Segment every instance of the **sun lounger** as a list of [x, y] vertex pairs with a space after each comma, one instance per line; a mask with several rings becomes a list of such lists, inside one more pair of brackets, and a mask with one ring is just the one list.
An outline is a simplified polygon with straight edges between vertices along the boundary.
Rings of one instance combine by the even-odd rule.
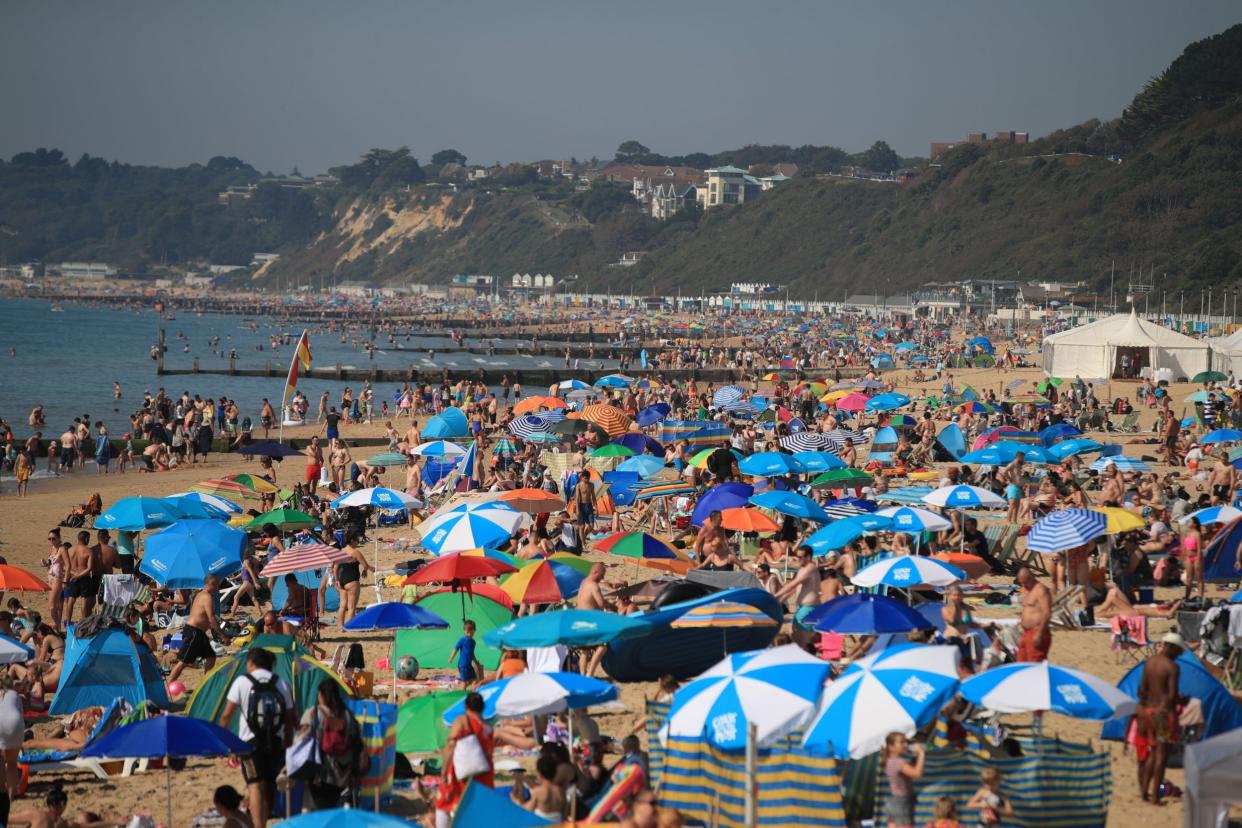
[[[82, 758], [79, 751], [34, 750], [21, 752], [18, 763], [28, 766], [30, 773], [61, 772], [72, 770], [88, 770], [100, 779], [128, 777], [137, 772], [146, 772], [149, 760], [132, 758], [111, 760], [95, 758]], [[87, 739], [83, 749], [118, 727], [145, 717], [145, 711], [134, 711], [124, 700], [116, 699], [105, 711]]]
[[1060, 591], [1054, 598], [1052, 604], [1051, 621], [1053, 625], [1080, 630], [1084, 627], [1078, 604], [1082, 596], [1084, 589], [1081, 585], [1071, 585]]

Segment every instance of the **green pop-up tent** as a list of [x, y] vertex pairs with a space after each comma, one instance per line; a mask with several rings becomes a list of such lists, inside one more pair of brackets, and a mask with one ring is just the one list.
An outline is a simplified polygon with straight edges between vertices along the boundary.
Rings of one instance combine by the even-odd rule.
[[[288, 681], [293, 691], [294, 699], [299, 714], [314, 704], [320, 683], [325, 680], [341, 682], [338, 676], [316, 659], [292, 637], [278, 634], [262, 634], [257, 636], [245, 647], [230, 656], [208, 673], [192, 695], [186, 712], [188, 716], [216, 722], [224, 708], [228, 691], [234, 680], [247, 672], [248, 651], [256, 646], [270, 651], [276, 656], [275, 675]], [[228, 727], [235, 732], [239, 717], [235, 717]], [[341, 683], [342, 695], [348, 697], [351, 692]]]
[[471, 595], [463, 596], [448, 589], [437, 590], [421, 597], [416, 605], [434, 612], [449, 622], [447, 629], [403, 630], [397, 631], [393, 657], [398, 660], [403, 656], [413, 655], [422, 669], [456, 667], [448, 660], [458, 640], [462, 637], [463, 607], [465, 618], [476, 623], [476, 656], [485, 669], [494, 670], [499, 666], [500, 652], [483, 641], [483, 635], [513, 619], [512, 600], [499, 589], [483, 584], [475, 584]]
[[396, 749], [399, 753], [419, 753], [439, 751], [447, 742], [448, 729], [442, 719], [444, 712], [465, 696], [466, 690], [456, 691], [440, 691], [412, 698], [399, 706], [397, 716]]

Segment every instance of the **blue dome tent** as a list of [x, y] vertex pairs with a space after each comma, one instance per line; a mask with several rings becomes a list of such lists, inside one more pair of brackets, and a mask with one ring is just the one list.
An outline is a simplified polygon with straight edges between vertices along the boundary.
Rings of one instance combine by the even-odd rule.
[[423, 440], [463, 438], [470, 436], [468, 422], [462, 410], [456, 407], [449, 407], [437, 415], [429, 419], [422, 431]]
[[1242, 517], [1235, 520], [1219, 532], [1207, 546], [1204, 555], [1204, 581], [1210, 583], [1231, 583], [1239, 580], [1239, 575], [1235, 567], [1239, 547], [1242, 543]]
[[[1178, 693], [1199, 699], [1202, 705], [1205, 722], [1202, 738], [1207, 738], [1242, 727], [1242, 709], [1222, 683], [1215, 678], [1192, 653], [1184, 653], [1176, 659], [1180, 670]], [[1120, 690], [1134, 697], [1138, 696], [1144, 664], [1140, 663], [1131, 669], [1117, 685]], [[1124, 740], [1129, 718], [1122, 718], [1106, 721], [1101, 734], [1102, 739]]]
[[66, 715], [91, 706], [107, 707], [120, 697], [135, 708], [148, 699], [159, 707], [167, 708], [170, 701], [155, 657], [144, 648], [137, 647], [121, 629], [102, 629], [89, 638], [78, 638], [71, 629], [66, 638], [66, 653], [59, 686], [48, 710], [51, 715]]

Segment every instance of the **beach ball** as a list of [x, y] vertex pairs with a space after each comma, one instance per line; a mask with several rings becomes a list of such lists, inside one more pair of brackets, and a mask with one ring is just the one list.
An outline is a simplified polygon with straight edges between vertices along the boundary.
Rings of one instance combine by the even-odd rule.
[[171, 701], [178, 702], [184, 698], [187, 692], [186, 688], [182, 682], [178, 681], [172, 681], [167, 686], [167, 691]]
[[415, 657], [410, 655], [406, 655], [400, 657], [397, 661], [395, 672], [396, 677], [400, 680], [408, 681], [412, 681], [416, 679], [418, 675], [420, 667], [419, 663]]

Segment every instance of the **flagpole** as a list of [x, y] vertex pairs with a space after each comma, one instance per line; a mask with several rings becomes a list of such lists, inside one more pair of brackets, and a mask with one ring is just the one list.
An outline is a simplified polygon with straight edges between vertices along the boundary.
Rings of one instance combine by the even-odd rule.
[[286, 383], [282, 392], [281, 408], [279, 414], [280, 421], [278, 431], [278, 443], [283, 443], [283, 430], [285, 419], [286, 401], [289, 388], [289, 378], [292, 374], [299, 358], [299, 351], [303, 342], [308, 340], [308, 330], [304, 329], [295, 346], [289, 370], [286, 375]]

